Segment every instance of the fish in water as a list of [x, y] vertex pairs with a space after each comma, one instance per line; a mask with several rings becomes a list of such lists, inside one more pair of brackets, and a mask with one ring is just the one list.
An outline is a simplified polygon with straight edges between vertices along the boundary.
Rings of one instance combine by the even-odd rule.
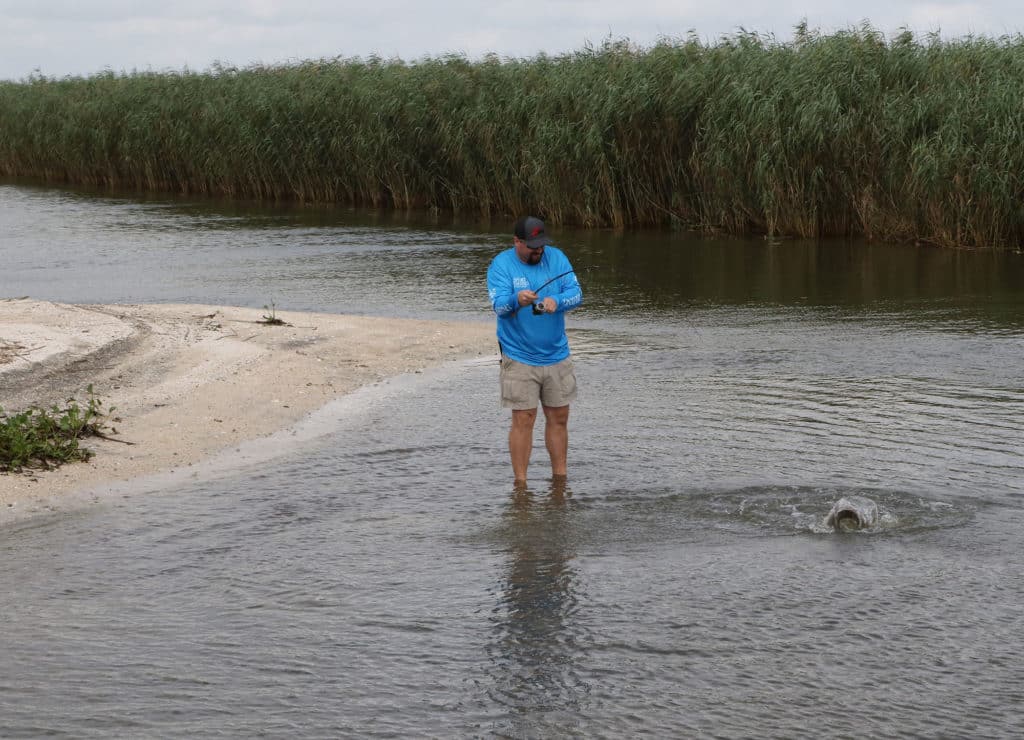
[[850, 531], [869, 528], [875, 525], [878, 521], [878, 506], [873, 500], [860, 496], [850, 496], [841, 498], [835, 502], [825, 520], [825, 525], [839, 531]]

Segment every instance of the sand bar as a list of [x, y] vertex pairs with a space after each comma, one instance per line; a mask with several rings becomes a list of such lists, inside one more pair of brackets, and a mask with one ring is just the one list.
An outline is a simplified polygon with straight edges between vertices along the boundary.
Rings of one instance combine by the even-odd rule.
[[26, 299], [0, 299], [0, 407], [9, 412], [35, 405], [47, 408], [74, 396], [82, 404], [89, 384], [105, 407], [114, 407], [116, 438], [133, 444], [90, 438], [84, 444], [96, 453], [90, 462], [67, 464], [55, 470], [0, 475], [0, 507], [25, 509], [37, 502], [88, 488], [117, 483], [197, 464], [244, 441], [270, 436], [292, 426], [316, 410], [362, 386], [458, 360], [496, 355], [493, 324], [484, 321], [446, 322], [280, 311], [273, 314], [288, 325], [276, 326], [262, 323], [268, 312], [262, 309], [184, 304], [120, 305], [73, 305]]

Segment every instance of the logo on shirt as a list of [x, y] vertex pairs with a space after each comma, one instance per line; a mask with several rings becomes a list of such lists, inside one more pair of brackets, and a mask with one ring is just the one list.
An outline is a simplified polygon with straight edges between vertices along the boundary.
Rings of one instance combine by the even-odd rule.
[[519, 289], [529, 289], [529, 282], [526, 277], [519, 276], [521, 277], [513, 277], [513, 284], [514, 288]]

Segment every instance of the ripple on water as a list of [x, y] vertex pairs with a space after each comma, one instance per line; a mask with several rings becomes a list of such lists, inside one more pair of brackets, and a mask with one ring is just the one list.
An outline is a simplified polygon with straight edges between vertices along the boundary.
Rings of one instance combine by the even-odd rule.
[[701, 541], [710, 533], [748, 537], [787, 537], [797, 535], [831, 535], [836, 531], [824, 522], [833, 504], [843, 497], [860, 496], [873, 500], [880, 510], [877, 524], [856, 532], [862, 535], [901, 535], [962, 526], [970, 522], [979, 503], [976, 499], [937, 500], [911, 492], [836, 486], [816, 487], [771, 485], [746, 487], [722, 491], [661, 489], [615, 490], [593, 495], [579, 495], [572, 499], [573, 519], [560, 533], [561, 540], [572, 542], [574, 547], [585, 547], [588, 542], [641, 545], [662, 541]]

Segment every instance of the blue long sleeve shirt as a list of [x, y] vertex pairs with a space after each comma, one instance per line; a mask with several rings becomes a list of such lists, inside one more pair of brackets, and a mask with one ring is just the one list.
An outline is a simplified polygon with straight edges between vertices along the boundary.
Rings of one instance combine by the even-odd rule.
[[[498, 254], [492, 261], [487, 274], [488, 292], [492, 307], [497, 316], [497, 337], [503, 354], [516, 361], [533, 366], [545, 366], [555, 364], [567, 358], [570, 353], [565, 327], [565, 313], [581, 305], [583, 298], [581, 287], [568, 259], [562, 251], [552, 246], [546, 246], [540, 262], [535, 265], [526, 264], [519, 259], [513, 247]], [[519, 307], [517, 295], [522, 290], [536, 291], [549, 280], [565, 272], [569, 272], [538, 291], [538, 301], [550, 296], [557, 302], [556, 312], [535, 315], [530, 306]]]

